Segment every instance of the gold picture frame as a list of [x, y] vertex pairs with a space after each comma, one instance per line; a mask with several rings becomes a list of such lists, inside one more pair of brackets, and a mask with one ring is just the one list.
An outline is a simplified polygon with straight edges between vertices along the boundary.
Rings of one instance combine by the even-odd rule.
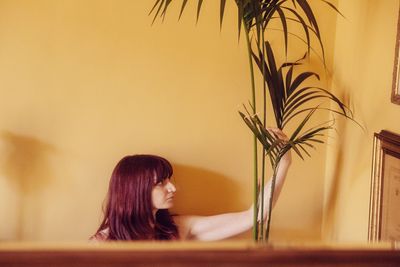
[[400, 135], [384, 130], [379, 133], [374, 134], [372, 167], [371, 178], [370, 209], [369, 221], [368, 240], [373, 242], [376, 241], [390, 241], [395, 242], [400, 241], [400, 153]]
[[393, 72], [392, 90], [391, 99], [392, 103], [400, 105], [400, 86], [399, 82], [400, 76], [400, 61], [399, 56], [400, 36], [400, 8], [398, 17], [397, 28], [396, 42], [395, 49], [395, 58]]

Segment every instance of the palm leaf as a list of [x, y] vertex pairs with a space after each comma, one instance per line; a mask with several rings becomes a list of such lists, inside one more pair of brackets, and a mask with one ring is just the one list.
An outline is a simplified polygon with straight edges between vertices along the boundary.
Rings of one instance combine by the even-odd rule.
[[199, 0], [198, 3], [197, 8], [196, 23], [198, 22], [200, 14], [201, 9], [203, 2], [203, 0]]
[[279, 152], [279, 146], [282, 145], [282, 140], [274, 137], [264, 126], [259, 118], [256, 114], [251, 115], [246, 107], [244, 107], [246, 111], [247, 115], [239, 111], [240, 115], [247, 125], [257, 138], [263, 146], [265, 150], [265, 154], [273, 157], [273, 161], [278, 156]]
[[299, 150], [296, 151], [296, 146], [297, 146], [310, 157], [312, 157], [311, 156], [307, 150], [303, 147], [303, 145], [307, 145], [309, 147], [313, 149], [315, 149], [315, 147], [309, 142], [324, 143], [324, 141], [315, 138], [315, 137], [320, 136], [324, 136], [321, 132], [325, 131], [333, 128], [330, 126], [325, 126], [323, 127], [316, 127], [311, 129], [313, 130], [309, 130], [304, 133], [299, 137], [294, 139], [291, 146], [302, 159], [304, 160], [304, 158]]
[[293, 144], [291, 148], [292, 148], [301, 159], [304, 160], [304, 158], [299, 150], [296, 146], [296, 144]]
[[262, 135], [258, 129], [258, 128], [253, 122], [251, 119], [249, 119], [251, 115], [246, 116], [245, 114], [239, 111], [239, 113], [242, 118], [246, 124], [255, 135], [259, 141], [265, 143], [268, 141], [264, 140], [264, 139]]
[[[283, 120], [282, 129], [285, 128], [286, 124], [290, 122], [293, 118], [294, 117], [310, 110], [314, 108], [305, 108], [298, 111], [297, 111], [293, 114]], [[354, 119], [348, 116], [343, 114], [342, 112], [329, 108], [318, 107], [318, 110], [323, 110], [331, 112], [339, 115], [344, 116], [349, 119], [351, 120], [355, 120]]]
[[335, 95], [325, 89], [318, 87], [305, 87], [301, 89], [300, 89], [294, 94], [289, 97], [286, 103], [286, 111], [288, 112], [285, 112], [284, 119], [288, 117], [293, 110], [288, 110], [292, 108], [292, 107], [294, 103], [298, 103], [298, 102], [311, 94], [321, 93], [323, 95], [319, 95], [319, 98], [327, 98], [337, 104], [341, 110], [342, 114], [346, 117], [353, 117], [352, 111], [345, 106]]
[[325, 0], [320, 0], [327, 4], [339, 14], [344, 18], [346, 17], [338, 10], [336, 6], [329, 2]]
[[281, 77], [278, 72], [278, 68], [277, 68], [275, 59], [273, 51], [269, 42], [265, 43], [266, 50], [267, 60], [270, 73], [270, 76], [266, 77], [270, 79], [269, 84], [269, 90], [272, 100], [274, 110], [276, 119], [276, 121], [280, 121], [282, 106], [282, 98], [284, 94], [283, 93], [284, 88], [281, 87], [283, 83], [283, 81], [281, 81]]
[[152, 25], [154, 23], [160, 12], [163, 6], [166, 2], [165, 0], [157, 0], [155, 4], [151, 10], [149, 14], [150, 14], [154, 11], [155, 11], [157, 6], [158, 6], [157, 10], [152, 21]]
[[308, 0], [296, 0], [299, 5], [302, 9], [309, 21], [311, 25], [312, 25], [316, 32], [317, 37], [320, 38], [320, 33], [317, 21], [316, 20], [315, 16], [310, 6], [307, 1]]
[[317, 109], [317, 107], [313, 109], [305, 116], [305, 117], [298, 127], [295, 130], [292, 134], [290, 138], [291, 141], [294, 141], [307, 122], [311, 117]]
[[163, 11], [161, 15], [163, 20], [165, 19], [166, 13], [167, 10], [172, 1], [173, 0], [166, 0], [165, 3], [165, 5]]
[[300, 144], [302, 143], [297, 144], [297, 146], [301, 148], [304, 152], [305, 154], [306, 152], [307, 156], [311, 157], [310, 153]]
[[285, 78], [286, 83], [285, 85], [286, 91], [285, 89], [286, 97], [287, 99], [289, 96], [287, 88], [290, 88], [290, 86], [292, 82], [293, 72], [294, 66], [290, 66], [290, 67], [286, 75], [286, 80]]
[[243, 19], [244, 13], [244, 6], [240, 4], [239, 6], [238, 4], [238, 42], [240, 39], [241, 27]]
[[287, 110], [285, 110], [285, 112], [283, 116], [283, 121], [289, 122], [288, 117], [298, 108], [303, 106], [312, 100], [323, 98], [328, 98], [328, 96], [324, 95], [316, 95], [312, 96], [306, 97], [301, 100], [300, 100], [293, 105], [295, 106], [291, 106], [291, 108]]
[[315, 87], [309, 86], [308, 87], [304, 87], [297, 90], [296, 89], [298, 88], [293, 89], [295, 90], [295, 92], [293, 91], [288, 92], [287, 107], [288, 109], [288, 105], [299, 100], [296, 99], [299, 99], [299, 95], [301, 97], [302, 93], [304, 95], [307, 91], [312, 90], [314, 92], [316, 92], [317, 91]]
[[226, 2], [226, 0], [221, 0], [220, 3], [220, 28], [222, 28], [222, 25], [224, 14]]
[[[298, 18], [298, 21], [295, 20], [291, 18], [286, 18], [289, 20], [295, 21], [301, 24], [303, 28], [304, 32], [306, 36], [306, 42], [308, 47], [307, 52], [308, 50], [308, 54], [310, 54], [311, 44], [310, 38], [309, 29], [315, 32], [313, 28], [309, 27], [304, 20], [296, 11], [291, 8], [286, 7], [282, 7], [285, 9], [289, 11], [293, 14]], [[323, 50], [323, 46], [322, 42], [320, 42], [322, 50]], [[316, 38], [320, 40], [318, 37]]]
[[271, 20], [271, 19], [279, 7], [287, 1], [285, 0], [268, 0], [263, 6], [262, 13], [263, 11], [263, 19], [262, 26], [263, 24], [263, 29], [267, 28], [268, 25]]
[[301, 107], [305, 104], [309, 102], [314, 99], [328, 97], [323, 94], [318, 94], [318, 92], [316, 91], [312, 91], [305, 94], [299, 96], [299, 97], [294, 100], [290, 102], [288, 101], [286, 104], [285, 110], [283, 116], [283, 120], [284, 120], [293, 112], [299, 107]]
[[189, 0], [183, 0], [182, 5], [179, 16], [178, 20], [180, 20], [181, 17], [188, 1]]
[[313, 76], [315, 76], [319, 81], [319, 75], [313, 72], [303, 72], [295, 78], [295, 79], [288, 89], [289, 89], [288, 94], [289, 95], [290, 95], [297, 89], [299, 85], [305, 81], [307, 79]]
[[161, 2], [166, 1], [164, 0], [156, 0], [154, 4], [149, 13], [149, 16], [151, 14], [160, 3]]

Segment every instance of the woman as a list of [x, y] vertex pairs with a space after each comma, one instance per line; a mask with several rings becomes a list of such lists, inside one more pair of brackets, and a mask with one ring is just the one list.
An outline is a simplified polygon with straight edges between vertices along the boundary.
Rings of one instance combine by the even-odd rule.
[[[95, 235], [90, 239], [95, 241], [118, 240], [201, 240], [206, 241], [219, 240], [233, 236], [250, 229], [253, 223], [253, 206], [243, 212], [229, 213], [211, 216], [171, 216], [168, 210], [173, 206], [173, 200], [176, 189], [170, 179], [173, 173], [171, 164], [163, 157], [148, 155], [125, 156], [115, 167], [110, 180], [107, 203], [103, 220]], [[274, 194], [273, 205], [276, 201], [282, 188], [288, 169], [291, 163], [290, 150], [282, 158], [278, 168]], [[278, 129], [269, 128], [280, 139], [287, 141], [287, 137]], [[264, 197], [264, 220], [268, 212], [268, 197]], [[265, 188], [265, 196], [269, 196], [270, 188], [270, 181]]]

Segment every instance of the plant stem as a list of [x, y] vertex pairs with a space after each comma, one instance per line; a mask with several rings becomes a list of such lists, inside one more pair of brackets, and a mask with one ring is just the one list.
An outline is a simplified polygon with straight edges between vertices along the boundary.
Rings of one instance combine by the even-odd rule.
[[270, 194], [269, 199], [268, 216], [266, 224], [265, 241], [268, 242], [270, 229], [271, 219], [272, 210], [273, 198], [274, 194], [275, 186], [277, 171], [280, 159], [279, 160], [279, 156], [272, 167], [273, 167], [273, 174], [271, 184]]
[[[254, 205], [253, 222], [253, 238], [256, 242], [258, 239], [258, 200], [258, 166], [257, 143], [257, 139], [255, 133], [253, 136], [253, 157], [254, 163], [253, 167], [254, 189], [254, 197], [253, 201]], [[255, 83], [254, 71], [253, 64], [252, 56], [251, 43], [249, 35], [249, 30], [244, 19], [243, 18], [243, 23], [245, 31], [249, 62], [252, 93], [253, 114], [256, 114]]]
[[261, 183], [261, 208], [260, 206], [261, 212], [261, 217], [262, 222], [260, 226], [260, 232], [261, 240], [263, 239], [264, 233], [264, 224], [263, 220], [264, 216], [264, 198], [265, 174], [265, 155], [266, 151], [264, 147], [263, 149], [262, 160], [262, 164]]
[[[267, 115], [266, 110], [266, 93], [265, 64], [263, 63], [265, 60], [265, 45], [264, 47], [265, 39], [265, 33], [263, 28], [261, 24], [262, 33], [261, 31], [261, 46], [262, 56], [263, 60], [261, 60], [262, 64], [262, 68], [263, 88], [263, 124], [265, 128], [266, 126], [266, 119]], [[261, 185], [261, 217], [263, 221], [264, 216], [264, 195], [265, 173], [265, 163], [266, 151], [264, 147], [263, 146], [262, 160], [262, 164]], [[264, 224], [263, 222], [261, 224], [260, 235], [262, 239], [264, 235]]]

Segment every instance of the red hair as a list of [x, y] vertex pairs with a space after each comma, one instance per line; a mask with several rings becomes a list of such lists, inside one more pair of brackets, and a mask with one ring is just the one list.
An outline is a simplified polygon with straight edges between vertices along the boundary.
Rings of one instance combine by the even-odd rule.
[[[110, 180], [106, 207], [104, 213], [104, 218], [99, 228], [94, 236], [95, 239], [114, 240], [165, 240], [178, 239], [179, 235], [177, 227], [172, 217], [167, 209], [163, 210], [158, 210], [154, 219], [151, 193], [154, 185], [172, 176], [173, 172], [171, 164], [165, 159], [161, 157], [150, 155], [134, 155], [127, 156], [120, 160], [114, 169]], [[109, 232], [104, 237], [104, 231]]]

